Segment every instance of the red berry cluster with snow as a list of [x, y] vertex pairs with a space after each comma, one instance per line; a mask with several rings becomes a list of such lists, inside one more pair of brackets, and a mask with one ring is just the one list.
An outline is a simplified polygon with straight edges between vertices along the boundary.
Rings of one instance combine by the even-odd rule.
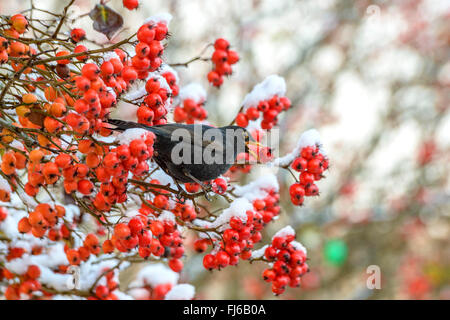
[[101, 184], [99, 190], [93, 202], [96, 209], [103, 211], [109, 211], [114, 203], [124, 203], [127, 199], [127, 186], [129, 173], [138, 177], [143, 175], [148, 172], [149, 168], [148, 160], [153, 156], [153, 145], [155, 138], [154, 134], [148, 131], [141, 129], [131, 129], [124, 132], [118, 136], [119, 146], [110, 150], [105, 156], [101, 164], [95, 170], [96, 178]]
[[180, 90], [179, 97], [179, 105], [175, 107], [173, 117], [175, 122], [180, 123], [194, 124], [197, 121], [203, 121], [207, 118], [208, 112], [204, 109], [204, 105], [206, 100], [206, 92], [200, 84], [196, 83], [192, 83], [185, 86]]
[[195, 290], [192, 285], [183, 283], [177, 283], [179, 278], [179, 274], [174, 272], [166, 267], [162, 264], [158, 263], [144, 267], [138, 273], [135, 280], [134, 279], [130, 285], [131, 289], [128, 293], [137, 300], [190, 300], [194, 298]]
[[228, 41], [222, 38], [220, 38], [215, 41], [214, 46], [215, 50], [212, 55], [211, 60], [214, 65], [214, 69], [209, 72], [207, 77], [209, 82], [216, 87], [220, 87], [223, 83], [223, 77], [228, 76], [232, 74], [232, 68], [231, 66], [239, 61], [239, 56], [237, 52], [230, 49], [230, 45]]
[[[262, 259], [254, 245], [261, 243], [263, 228], [280, 214], [278, 181], [274, 175], [267, 175], [244, 186], [237, 185], [228, 178], [222, 177], [201, 183], [186, 183], [183, 188], [152, 161], [155, 134], [143, 129], [130, 129], [113, 137], [108, 122], [109, 117], [134, 121], [151, 126], [165, 124], [173, 110], [173, 119], [179, 123], [205, 123], [208, 115], [204, 107], [207, 96], [206, 91], [196, 82], [183, 86], [176, 71], [162, 60], [171, 17], [167, 14], [157, 15], [146, 20], [133, 37], [94, 49], [87, 49], [91, 44], [82, 28], [74, 28], [70, 21], [56, 37], [35, 39], [57, 49], [45, 52], [22, 36], [38, 19], [28, 20], [23, 14], [6, 18], [0, 28], [5, 37], [0, 37], [0, 63], [8, 63], [7, 73], [13, 81], [4, 91], [10, 113], [7, 118], [0, 116], [1, 132], [0, 201], [9, 205], [0, 209], [0, 256], [0, 291], [6, 299], [50, 299], [73, 298], [96, 299], [193, 299], [194, 287], [177, 281], [183, 269], [184, 238], [191, 233], [197, 237], [193, 247], [199, 252], [208, 252], [202, 260], [206, 269], [219, 269], [244, 261], [267, 260], [273, 264], [267, 274], [279, 295], [287, 284], [295, 285], [305, 266], [301, 247], [291, 236], [274, 238], [270, 247], [276, 255]], [[279, 114], [290, 107], [284, 80], [277, 76], [270, 76], [244, 97], [242, 113], [236, 117], [236, 123], [248, 129], [258, 142], [264, 131], [277, 124]], [[315, 130], [303, 134], [296, 149], [285, 157], [273, 160], [269, 164], [300, 172], [299, 180], [290, 190], [294, 204], [301, 204], [303, 197], [318, 194], [317, 183], [329, 165]], [[240, 59], [225, 39], [216, 39], [212, 59], [214, 66], [207, 79], [216, 87], [221, 87], [223, 77], [232, 73], [231, 66]], [[119, 288], [119, 273], [134, 263], [146, 263], [128, 288]], [[230, 206], [211, 214], [209, 205], [199, 202], [199, 197], [211, 195], [225, 199]], [[138, 6], [137, 0], [124, 0], [124, 6], [132, 10]], [[71, 37], [62, 48], [60, 35]], [[251, 167], [245, 164], [241, 169], [246, 174]], [[14, 82], [17, 74], [21, 74], [19, 86]], [[259, 148], [257, 153], [266, 152], [268, 157], [269, 149]], [[238, 156], [248, 160], [251, 156], [245, 153]], [[198, 57], [190, 61], [210, 59]]]
[[301, 206], [304, 201], [304, 197], [317, 196], [319, 195], [319, 188], [315, 183], [325, 177], [323, 174], [329, 167], [329, 161], [323, 150], [318, 131], [311, 129], [302, 134], [295, 149], [289, 154], [283, 157], [274, 160], [274, 164], [285, 168], [289, 167], [299, 173], [299, 177], [295, 184], [291, 184], [289, 191], [291, 198], [291, 202], [295, 205]]
[[[229, 221], [229, 228], [226, 228], [223, 232], [223, 240], [218, 245], [216, 252], [205, 255], [203, 259], [203, 265], [207, 270], [220, 269], [230, 265], [236, 265], [240, 259], [246, 260], [250, 258], [252, 249], [255, 243], [258, 243], [262, 237], [260, 231], [264, 226], [261, 215], [255, 213], [251, 210], [247, 210], [245, 213], [245, 220], [241, 217], [235, 216], [231, 217]], [[204, 245], [209, 243], [208, 239], [198, 240], [195, 245], [197, 252]]]
[[[222, 176], [211, 181], [207, 181], [203, 183], [206, 187], [210, 187], [212, 192], [213, 192], [220, 195], [225, 194], [228, 188], [228, 184], [227, 179], [223, 178]], [[185, 183], [185, 188], [187, 192], [192, 193], [196, 193], [200, 191], [201, 190], [201, 186], [197, 183]]]
[[[198, 252], [205, 252], [210, 244], [214, 247], [211, 253], [205, 255], [203, 259], [203, 265], [207, 270], [220, 269], [230, 265], [236, 265], [240, 259], [247, 260], [251, 258], [254, 245], [260, 242], [262, 238], [261, 230], [279, 214], [280, 210], [278, 205], [279, 197], [277, 180], [272, 176], [268, 176], [260, 179], [248, 185], [241, 187], [237, 186], [234, 191], [234, 194], [239, 197], [232, 203], [230, 207], [226, 210], [211, 223], [205, 223], [205, 221], [196, 220], [195, 223], [204, 228], [207, 236], [197, 240], [194, 244], [194, 249]], [[222, 233], [222, 237], [217, 237], [218, 230]]]
[[287, 286], [294, 287], [300, 286], [301, 276], [309, 271], [308, 266], [306, 263], [306, 249], [299, 243], [295, 241], [295, 232], [289, 225], [275, 234], [270, 245], [264, 248], [264, 258], [271, 263], [271, 267], [264, 270], [263, 275], [264, 280], [272, 283], [272, 292], [277, 295], [282, 294]]
[[237, 115], [235, 120], [236, 124], [242, 127], [248, 127], [250, 121], [255, 121], [260, 120], [259, 127], [265, 130], [269, 130], [278, 123], [278, 115], [282, 112], [288, 110], [291, 106], [290, 100], [285, 96], [286, 86], [284, 79], [275, 75], [271, 75], [262, 82], [255, 86], [251, 92], [244, 98], [243, 104], [243, 111]]

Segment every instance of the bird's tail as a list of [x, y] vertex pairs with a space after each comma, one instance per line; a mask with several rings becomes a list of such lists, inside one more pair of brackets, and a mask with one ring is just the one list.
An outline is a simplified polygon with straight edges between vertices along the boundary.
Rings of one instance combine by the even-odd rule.
[[126, 121], [117, 119], [108, 119], [108, 123], [113, 125], [116, 127], [114, 128], [110, 128], [113, 130], [120, 131], [124, 131], [128, 129], [135, 128], [141, 128], [148, 129], [148, 126], [130, 121]]

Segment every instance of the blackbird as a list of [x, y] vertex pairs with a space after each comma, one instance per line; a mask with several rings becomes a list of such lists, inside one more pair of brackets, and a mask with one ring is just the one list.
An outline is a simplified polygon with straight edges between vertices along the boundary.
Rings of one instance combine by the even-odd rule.
[[154, 153], [153, 158], [158, 165], [169, 175], [177, 181], [182, 183], [193, 182], [199, 183], [203, 186], [202, 182], [208, 181], [212, 180], [225, 173], [236, 161], [237, 155], [242, 152], [250, 153], [249, 144], [259, 145], [251, 136], [247, 130], [239, 126], [228, 126], [217, 128], [201, 124], [169, 124], [149, 126], [143, 124], [115, 119], [109, 119], [108, 122], [116, 127], [112, 130], [122, 131], [133, 128], [142, 128], [154, 133], [156, 137], [154, 144]]

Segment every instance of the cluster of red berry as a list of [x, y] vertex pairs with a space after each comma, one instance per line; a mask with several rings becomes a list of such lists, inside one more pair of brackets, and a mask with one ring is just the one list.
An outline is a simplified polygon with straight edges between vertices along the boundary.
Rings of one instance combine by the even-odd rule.
[[323, 175], [324, 171], [328, 169], [329, 161], [320, 151], [320, 147], [317, 145], [315, 146], [306, 146], [300, 151], [300, 155], [292, 162], [291, 167], [294, 170], [300, 173], [298, 182], [291, 185], [289, 191], [292, 203], [299, 206], [303, 204], [305, 196], [315, 196], [319, 195], [319, 189], [315, 182], [320, 180], [324, 177]]
[[[224, 178], [217, 178], [211, 181], [204, 182], [205, 186], [211, 186], [211, 189], [214, 193], [219, 194], [224, 194], [228, 187], [227, 179], [226, 181]], [[192, 193], [196, 193], [200, 191], [201, 187], [198, 183], [185, 183], [185, 187], [187, 192]]]
[[279, 215], [280, 211], [279, 200], [280, 197], [279, 193], [274, 190], [268, 190], [267, 196], [261, 199], [257, 199], [253, 201], [253, 206], [255, 211], [260, 214], [264, 223], [266, 224], [272, 221], [274, 217]]
[[220, 38], [215, 41], [214, 46], [215, 51], [213, 53], [211, 60], [213, 62], [214, 66], [213, 70], [209, 72], [207, 77], [209, 82], [216, 87], [220, 87], [223, 82], [223, 76], [228, 76], [232, 74], [232, 68], [231, 66], [239, 61], [239, 56], [237, 52], [230, 49], [230, 45], [228, 41], [222, 38]]
[[[263, 228], [263, 223], [261, 217], [255, 216], [254, 211], [246, 211], [247, 219], [246, 223], [240, 217], [232, 217], [229, 222], [230, 228], [225, 229], [222, 236], [223, 240], [220, 243], [217, 252], [204, 255], [203, 265], [207, 270], [220, 269], [230, 265], [236, 265], [239, 261], [240, 258], [246, 260], [250, 258], [252, 249], [255, 242], [259, 242], [261, 238], [260, 230]], [[211, 242], [205, 239], [197, 240], [194, 246], [197, 252], [203, 252]]]
[[115, 291], [118, 287], [118, 283], [116, 280], [117, 277], [114, 270], [112, 270], [108, 272], [109, 269], [105, 269], [102, 273], [106, 273], [105, 278], [106, 279], [106, 283], [97, 285], [94, 290], [95, 294], [95, 295], [90, 296], [86, 299], [91, 300], [118, 300], [118, 297], [112, 292]]
[[[20, 42], [13, 41], [10, 45], [6, 38], [0, 36], [0, 64], [6, 63], [8, 61], [9, 55], [12, 57], [20, 57], [28, 55], [30, 52], [30, 48], [26, 45]], [[22, 34], [26, 31], [28, 26], [28, 22], [26, 18], [21, 14], [16, 14], [11, 17], [9, 21], [10, 27], [9, 29], [4, 30], [4, 34], [9, 37], [17, 39]], [[13, 68], [16, 69], [18, 66], [18, 64], [12, 64]]]
[[260, 101], [256, 106], [252, 106], [248, 107], [245, 111], [238, 114], [236, 118], [236, 124], [242, 127], [247, 127], [250, 121], [254, 121], [258, 119], [262, 114], [261, 128], [265, 130], [269, 130], [278, 123], [278, 116], [281, 112], [289, 109], [291, 105], [289, 98], [285, 97], [281, 97], [274, 95], [273, 97], [267, 100]]
[[41, 283], [37, 280], [40, 276], [41, 272], [40, 268], [36, 265], [29, 265], [25, 273], [20, 275], [16, 275], [5, 268], [0, 268], [0, 282], [4, 278], [10, 280], [17, 278], [20, 281], [9, 285], [7, 287], [4, 294], [7, 300], [19, 300], [22, 295], [31, 296], [35, 292], [41, 291]]
[[143, 258], [147, 258], [151, 255], [158, 257], [170, 258], [169, 263], [169, 267], [175, 272], [181, 272], [184, 263], [180, 260], [184, 253], [184, 248], [182, 245], [182, 239], [175, 222], [167, 219], [161, 221], [142, 214], [133, 218], [127, 223], [120, 223], [116, 224], [113, 235], [110, 240], [105, 240], [102, 246], [104, 253], [111, 253], [116, 249], [122, 252], [128, 252], [138, 247], [138, 254]]
[[177, 77], [175, 74], [175, 72], [169, 71], [168, 70], [166, 71], [163, 70], [161, 74], [165, 79], [171, 90], [171, 96], [172, 98], [178, 96], [179, 92], [179, 86]]
[[164, 124], [167, 122], [165, 118], [168, 111], [165, 106], [171, 98], [171, 92], [169, 91], [169, 87], [165, 88], [165, 87], [161, 85], [161, 77], [154, 76], [147, 80], [145, 87], [147, 94], [144, 98], [143, 102], [137, 111], [138, 122], [148, 125], [155, 125]]
[[101, 164], [95, 170], [95, 175], [97, 179], [101, 184], [99, 191], [96, 195], [93, 204], [96, 209], [103, 211], [109, 211], [112, 205], [116, 203], [121, 203], [127, 200], [126, 188], [129, 172], [138, 177], [148, 172], [149, 166], [147, 162], [153, 155], [153, 145], [155, 137], [153, 133], [149, 132], [145, 132], [141, 138], [133, 139], [129, 144], [123, 144], [107, 152]]
[[99, 238], [95, 234], [91, 233], [84, 238], [83, 245], [76, 249], [68, 247], [70, 246], [65, 245], [64, 250], [69, 264], [74, 265], [79, 265], [83, 261], [87, 261], [91, 254], [98, 255], [100, 252]]
[[[279, 198], [279, 194], [273, 190], [267, 190], [266, 197], [253, 200], [253, 210], [246, 210], [246, 222], [237, 216], [233, 216], [229, 221], [229, 227], [223, 231], [222, 239], [216, 246], [216, 252], [205, 255], [203, 261], [204, 267], [209, 270], [225, 268], [228, 265], [236, 265], [240, 259], [247, 260], [251, 257], [254, 244], [260, 242], [262, 237], [261, 231], [268, 222], [272, 221], [273, 217], [279, 214], [280, 210], [278, 204]], [[204, 252], [209, 245], [213, 245], [216, 240], [206, 239], [197, 239], [194, 244], [194, 249], [198, 252]]]
[[166, 296], [169, 291], [173, 288], [173, 284], [171, 283], [150, 284], [145, 282], [142, 286], [138, 288], [138, 293], [133, 293], [133, 291], [132, 290], [132, 295], [138, 300], [163, 300]]
[[206, 120], [208, 113], [203, 107], [205, 101], [195, 101], [192, 99], [185, 99], [180, 105], [175, 107], [174, 112], [174, 121], [178, 123], [182, 123], [184, 122], [188, 124], [193, 124], [196, 120], [201, 121]]
[[272, 283], [272, 292], [277, 295], [282, 294], [288, 284], [291, 287], [298, 287], [300, 284], [300, 277], [309, 271], [308, 266], [306, 263], [306, 254], [303, 248], [299, 248], [294, 240], [296, 235], [290, 234], [285, 236], [275, 236], [272, 240], [272, 244], [265, 249], [264, 256], [267, 260], [273, 263], [272, 267], [264, 270], [263, 275], [264, 280]]
[[138, 78], [143, 79], [147, 78], [149, 72], [154, 72], [161, 66], [162, 62], [161, 57], [164, 51], [164, 47], [161, 42], [168, 36], [168, 28], [165, 22], [160, 22], [156, 23], [152, 22], [143, 24], [138, 30], [137, 37], [139, 41], [135, 47], [136, 55], [131, 60], [131, 64], [138, 72]]
[[197, 214], [193, 206], [185, 203], [181, 203], [177, 202], [175, 205], [175, 207], [172, 211], [176, 217], [184, 221], [186, 221], [190, 222], [197, 218]]
[[59, 229], [55, 228], [57, 224], [59, 219], [62, 219], [65, 215], [65, 210], [63, 206], [57, 205], [53, 207], [46, 203], [41, 203], [36, 206], [34, 210], [28, 214], [28, 216], [21, 219], [18, 224], [18, 231], [21, 233], [26, 233], [31, 232], [34, 236], [38, 238], [42, 238], [47, 232], [49, 230], [48, 234], [48, 238], [51, 240], [56, 241], [61, 239], [61, 232]]

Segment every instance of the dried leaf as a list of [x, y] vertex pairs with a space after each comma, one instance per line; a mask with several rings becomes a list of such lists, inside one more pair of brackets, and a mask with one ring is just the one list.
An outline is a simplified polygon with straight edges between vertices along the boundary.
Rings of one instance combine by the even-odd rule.
[[114, 34], [121, 28], [123, 24], [123, 20], [122, 16], [114, 11], [110, 8], [105, 5], [97, 4], [93, 10], [89, 13], [89, 17], [93, 20], [93, 28], [98, 31], [106, 35], [108, 39], [111, 39]]
[[34, 124], [42, 127], [44, 124], [44, 120], [46, 116], [43, 114], [35, 111], [31, 111], [27, 116], [28, 120]]

